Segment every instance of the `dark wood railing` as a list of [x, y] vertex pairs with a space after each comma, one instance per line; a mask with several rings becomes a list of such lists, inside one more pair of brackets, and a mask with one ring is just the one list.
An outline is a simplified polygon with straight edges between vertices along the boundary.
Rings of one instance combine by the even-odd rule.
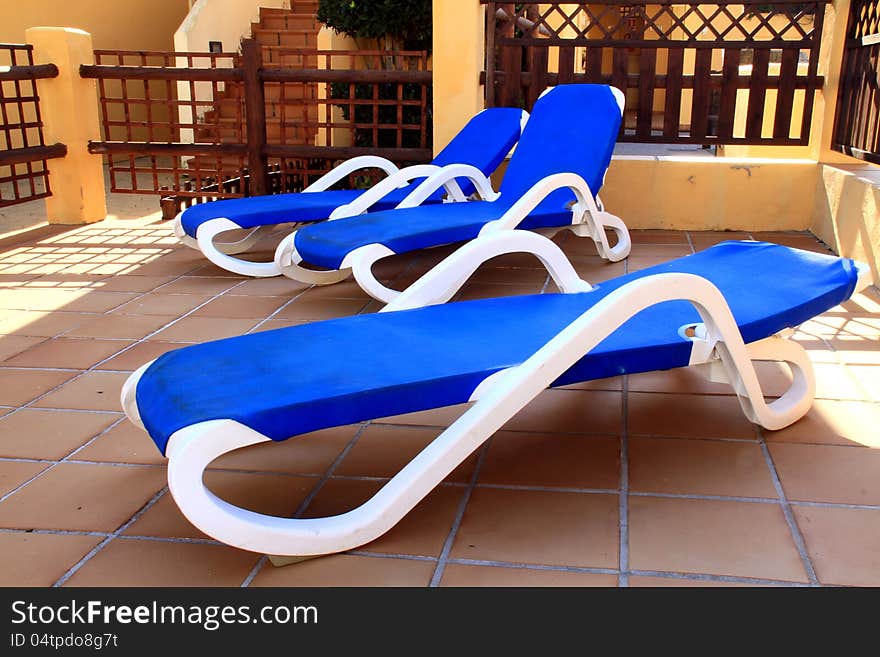
[[836, 150], [880, 165], [880, 9], [878, 0], [852, 0], [840, 80], [840, 90], [836, 111], [835, 128], [832, 147]]
[[62, 144], [45, 145], [38, 95], [35, 80], [56, 77], [59, 69], [53, 64], [34, 64], [32, 46], [24, 44], [0, 44], [0, 207], [11, 205], [46, 197], [51, 194], [46, 160], [66, 156], [67, 148]]
[[[220, 198], [300, 190], [341, 159], [367, 153], [378, 154], [400, 163], [431, 159], [430, 94], [432, 75], [427, 69], [427, 53], [332, 52], [274, 49], [271, 62], [263, 61], [260, 46], [251, 40], [244, 40], [241, 53], [181, 53], [96, 51], [96, 65], [80, 67], [81, 76], [98, 79], [104, 141], [90, 143], [89, 150], [107, 155], [112, 192], [159, 193], [170, 197], [162, 203], [166, 217], [189, 203]], [[391, 57], [396, 70], [381, 70]], [[356, 62], [370, 68], [354, 70]]]
[[541, 0], [523, 0], [517, 3], [480, 0], [487, 5], [487, 33], [485, 82], [487, 105], [516, 105], [529, 109], [547, 86], [569, 82], [610, 83], [626, 92], [626, 113], [619, 141], [658, 143], [807, 145], [815, 93], [824, 83], [818, 72], [818, 59], [826, 0], [741, 0], [737, 2], [681, 3], [663, 0], [649, 4], [635, 4], [630, 0], [605, 0], [595, 3], [548, 2]]

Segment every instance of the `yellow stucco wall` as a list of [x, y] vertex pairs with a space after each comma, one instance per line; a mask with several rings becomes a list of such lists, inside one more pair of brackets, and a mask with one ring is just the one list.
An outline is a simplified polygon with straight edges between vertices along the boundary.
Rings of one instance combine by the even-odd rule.
[[173, 50], [173, 34], [189, 11], [189, 0], [0, 0], [0, 42], [23, 42], [26, 28], [41, 26], [69, 27], [81, 29], [91, 33], [95, 49]]
[[[870, 264], [874, 282], [880, 282], [880, 178], [877, 167], [862, 165], [848, 170], [830, 165], [820, 165], [813, 202], [813, 218], [810, 230], [839, 254]], [[873, 178], [873, 182], [867, 179], [866, 172]]]

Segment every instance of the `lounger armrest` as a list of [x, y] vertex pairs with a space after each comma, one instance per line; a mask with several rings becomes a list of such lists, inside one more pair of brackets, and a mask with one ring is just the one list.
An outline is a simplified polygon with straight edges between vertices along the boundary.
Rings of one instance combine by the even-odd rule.
[[303, 190], [305, 193], [325, 191], [358, 170], [364, 169], [377, 168], [382, 170], [390, 176], [400, 170], [393, 162], [378, 156], [366, 155], [352, 158], [340, 164]]
[[393, 191], [408, 184], [412, 181], [421, 178], [427, 178], [436, 172], [440, 170], [440, 166], [429, 164], [411, 166], [398, 170], [379, 182], [359, 196], [350, 203], [339, 207], [330, 214], [329, 219], [332, 220], [364, 214], [371, 207]]
[[587, 212], [599, 212], [594, 195], [582, 177], [574, 173], [557, 173], [546, 177], [533, 186], [499, 219], [488, 223], [481, 229], [480, 236], [501, 231], [514, 229], [530, 214], [536, 209], [538, 205], [552, 193], [560, 189], [568, 188], [575, 194], [576, 202], [571, 206], [572, 216], [572, 224], [582, 223]]
[[461, 201], [466, 200], [464, 194], [456, 182], [456, 178], [466, 178], [473, 184], [482, 200], [493, 201], [499, 196], [493, 189], [491, 182], [481, 170], [471, 165], [463, 164], [451, 164], [440, 169], [424, 181], [398, 205], [397, 209], [416, 207], [420, 205], [439, 189], [445, 187], [451, 199], [455, 201]]
[[450, 300], [481, 265], [492, 258], [509, 253], [529, 253], [535, 255], [545, 266], [559, 289], [563, 292], [581, 292], [593, 290], [592, 286], [580, 278], [560, 248], [550, 239], [534, 232], [510, 230], [481, 237], [464, 245], [442, 261], [378, 312], [387, 312], [440, 304]]

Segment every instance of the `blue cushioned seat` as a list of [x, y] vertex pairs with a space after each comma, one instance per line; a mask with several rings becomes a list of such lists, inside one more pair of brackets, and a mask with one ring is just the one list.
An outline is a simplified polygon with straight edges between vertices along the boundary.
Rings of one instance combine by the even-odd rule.
[[[702, 252], [601, 283], [592, 292], [511, 297], [459, 302], [411, 310], [351, 317], [263, 332], [187, 347], [161, 355], [142, 375], [136, 390], [137, 408], [144, 425], [162, 452], [170, 436], [179, 429], [206, 420], [229, 418], [276, 440], [327, 427], [465, 402], [481, 381], [495, 372], [522, 363], [575, 319], [620, 286], [651, 274], [678, 272], [701, 275], [714, 283], [725, 296], [746, 344], [808, 320], [851, 296], [858, 274], [852, 261], [759, 242], [725, 242]], [[679, 336], [679, 327], [701, 321], [693, 307], [687, 302], [664, 302], [638, 314], [570, 368], [554, 385], [560, 385], [618, 375], [681, 367], [689, 363], [691, 343]], [[751, 273], [761, 271], [760, 280]]]
[[[221, 217], [230, 219], [242, 228], [247, 228], [291, 222], [310, 222], [325, 219], [338, 207], [354, 201], [365, 190], [329, 190], [321, 192], [295, 193], [232, 199], [194, 205], [184, 211], [181, 216], [181, 225], [188, 236], [195, 237], [199, 226], [207, 221]], [[476, 115], [433, 160], [433, 164], [441, 167], [456, 163], [471, 164], [488, 175], [493, 173], [519, 139], [523, 112], [515, 108], [491, 108]], [[423, 181], [419, 179], [402, 188], [393, 191], [373, 206], [373, 210], [392, 209]], [[474, 192], [473, 186], [465, 182], [461, 186], [466, 196]], [[428, 201], [437, 203], [442, 199], [443, 191], [438, 191]]]
[[[300, 229], [295, 235], [295, 247], [304, 262], [332, 269], [338, 268], [347, 254], [359, 247], [374, 243], [381, 244], [398, 253], [475, 238], [484, 224], [500, 217], [536, 183], [552, 174], [570, 172], [581, 176], [595, 196], [600, 189], [612, 156], [621, 121], [620, 108], [611, 88], [605, 85], [578, 84], [557, 86], [537, 101], [504, 175], [499, 198], [492, 202], [476, 201], [463, 208], [457, 204], [427, 205], [405, 210], [377, 211], [366, 217], [352, 217]], [[564, 226], [571, 223], [572, 214], [568, 207], [575, 197], [570, 190], [564, 189], [551, 193], [519, 227], [525, 229]]]

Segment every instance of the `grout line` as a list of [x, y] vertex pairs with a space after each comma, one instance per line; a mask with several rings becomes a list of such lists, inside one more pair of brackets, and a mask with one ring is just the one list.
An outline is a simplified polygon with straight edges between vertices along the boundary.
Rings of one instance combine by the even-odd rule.
[[765, 439], [762, 430], [758, 429], [761, 449], [779, 499], [779, 504], [811, 585], [816, 586], [820, 585], [803, 536], [792, 511]]
[[146, 513], [168, 490], [167, 486], [164, 486], [133, 515], [83, 557], [62, 575], [52, 586], [52, 588], [61, 587], [77, 572], [89, 561], [114, 539]]
[[624, 374], [622, 384], [622, 429], [620, 439], [619, 528], [619, 566], [620, 572], [618, 580], [618, 587], [629, 587], [629, 519], [628, 498], [630, 493], [629, 488], [629, 465], [628, 416], [628, 402], [629, 376]]
[[[368, 425], [368, 423], [363, 423], [357, 430], [346, 446], [337, 456], [320, 478], [310, 492], [300, 504], [292, 515], [292, 518], [299, 518], [303, 514], [326, 483], [331, 477], [336, 468], [338, 467], [354, 446]], [[241, 583], [240, 587], [245, 588], [249, 586], [268, 560], [268, 555], [262, 555]]]
[[595, 567], [555, 565], [531, 563], [511, 562], [488, 560], [459, 558], [449, 559], [449, 563], [456, 565], [465, 565], [515, 569], [534, 570], [544, 571], [618, 575], [620, 571], [616, 569]]
[[811, 585], [801, 582], [796, 582], [788, 580], [777, 580], [771, 579], [696, 573], [691, 573], [670, 571], [633, 570], [630, 574], [638, 576], [656, 577], [670, 579], [725, 583], [736, 583], [754, 585], [762, 584], [767, 585], [794, 587], [805, 587]]
[[693, 242], [692, 237], [689, 231], [685, 231], [685, 235], [689, 248], [691, 249], [691, 253], [696, 253], [696, 250]]
[[366, 550], [353, 549], [344, 554], [355, 556], [360, 556], [373, 558], [396, 559], [427, 562], [437, 562], [438, 558], [425, 555], [417, 555], [397, 553], [383, 553]]
[[451, 550], [459, 529], [466, 509], [476, 485], [482, 467], [484, 463], [489, 449], [490, 437], [479, 449], [479, 454], [467, 488], [462, 496], [452, 525], [439, 555], [435, 569], [429, 583], [429, 587], [438, 587], [450, 557]]

